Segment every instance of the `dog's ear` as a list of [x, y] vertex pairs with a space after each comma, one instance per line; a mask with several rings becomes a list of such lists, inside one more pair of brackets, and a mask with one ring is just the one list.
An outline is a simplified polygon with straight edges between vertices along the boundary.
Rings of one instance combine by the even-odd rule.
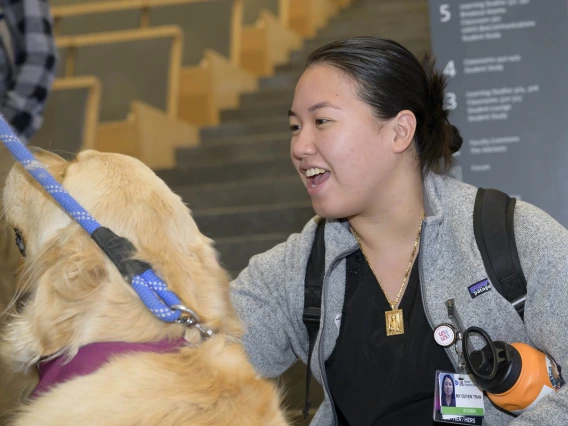
[[72, 354], [78, 348], [73, 346], [80, 342], [79, 336], [88, 322], [85, 318], [92, 315], [93, 294], [102, 290], [101, 284], [108, 281], [107, 263], [104, 255], [87, 234], [76, 224], [71, 224], [59, 232], [34, 259], [29, 259], [24, 266], [19, 286], [19, 293], [30, 293], [23, 309], [14, 315], [14, 319], [9, 324], [6, 337], [14, 352], [12, 357], [20, 364], [33, 364], [41, 357], [64, 351]]

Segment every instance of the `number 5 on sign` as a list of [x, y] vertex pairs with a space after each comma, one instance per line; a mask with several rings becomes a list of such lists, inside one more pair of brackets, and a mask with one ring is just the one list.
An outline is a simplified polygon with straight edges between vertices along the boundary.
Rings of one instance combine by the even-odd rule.
[[445, 67], [443, 71], [443, 74], [449, 76], [449, 77], [453, 77], [455, 76], [457, 72], [456, 71], [455, 64], [453, 60], [450, 60]]
[[441, 22], [444, 23], [449, 21], [451, 17], [451, 13], [449, 9], [449, 4], [443, 4], [440, 6]]

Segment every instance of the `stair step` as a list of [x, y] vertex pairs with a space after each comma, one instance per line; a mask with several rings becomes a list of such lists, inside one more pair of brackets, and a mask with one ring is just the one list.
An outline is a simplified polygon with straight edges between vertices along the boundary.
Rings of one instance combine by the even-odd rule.
[[[416, 55], [419, 53], [423, 53], [430, 48], [430, 44], [429, 35], [419, 36], [415, 40], [406, 42], [399, 37], [392, 37], [385, 34], [380, 37], [387, 38], [391, 38], [400, 43], [411, 52]], [[313, 50], [308, 50], [294, 51], [290, 53], [290, 63], [296, 63], [294, 64], [304, 63], [311, 52], [323, 44], [318, 44], [313, 46]], [[309, 42], [307, 42], [305, 46], [310, 47]]]
[[265, 205], [211, 209], [194, 212], [193, 216], [201, 232], [209, 237], [214, 239], [226, 237], [232, 237], [271, 233], [288, 233], [299, 232], [314, 214], [310, 201], [300, 201], [298, 202], [284, 203]]
[[293, 95], [295, 88], [295, 84], [285, 87], [274, 88], [268, 87], [260, 89], [258, 92], [242, 94], [240, 98], [240, 105], [243, 107], [247, 107], [259, 103], [280, 100], [284, 103], [292, 101]]
[[243, 102], [241, 102], [240, 109], [256, 108], [260, 109], [265, 108], [276, 108], [279, 106], [287, 112], [292, 104], [294, 95], [294, 88], [284, 96], [269, 98], [262, 98], [258, 99], [250, 98]]
[[275, 156], [277, 157], [264, 157], [247, 160], [221, 161], [208, 161], [198, 165], [194, 164], [187, 166], [180, 162], [175, 169], [166, 169], [156, 171], [157, 175], [163, 179], [170, 187], [174, 187], [184, 185], [194, 185], [223, 182], [236, 181], [246, 179], [274, 178], [284, 176], [296, 176], [297, 173], [293, 166], [289, 156], [283, 157]]
[[286, 117], [291, 106], [291, 101], [288, 103], [283, 103], [280, 99], [272, 102], [265, 102], [253, 106], [243, 107], [233, 110], [226, 110], [221, 112], [221, 122], [229, 121], [252, 119], [271, 117]]
[[289, 120], [287, 116], [282, 117], [269, 117], [249, 122], [240, 121], [225, 123], [223, 123], [215, 127], [206, 127], [201, 129], [200, 134], [201, 140], [205, 141], [209, 139], [215, 139], [245, 135], [282, 132], [289, 130]]
[[288, 61], [292, 64], [298, 65], [302, 63], [305, 63], [309, 55], [312, 51], [313, 50], [305, 49], [304, 49], [296, 51], [292, 51], [289, 56], [290, 60]]
[[198, 185], [188, 185], [172, 187], [173, 191], [182, 197], [185, 203], [196, 213], [202, 210], [247, 206], [268, 205], [302, 201], [310, 202], [309, 196], [299, 176], [287, 176], [278, 178], [244, 180], [225, 183]]
[[269, 156], [285, 156], [289, 154], [290, 150], [290, 140], [291, 134], [289, 132], [281, 134], [276, 134], [276, 137], [266, 138], [257, 140], [251, 139], [237, 143], [231, 140], [225, 141], [225, 143], [208, 143], [192, 148], [185, 148], [177, 150], [177, 164], [181, 163], [186, 164], [205, 161], [236, 160], [250, 159]]
[[[200, 147], [205, 147], [217, 145], [242, 144], [258, 142], [270, 142], [276, 140], [290, 140], [291, 134], [288, 125], [285, 130], [281, 132], [252, 134], [247, 135], [233, 136], [231, 135], [218, 138], [212, 138], [202, 141]], [[177, 152], [183, 152], [186, 150], [191, 150], [195, 148], [182, 147], [184, 148], [178, 148]]]
[[[359, 28], [363, 29], [380, 27], [383, 25], [389, 25], [397, 21], [401, 31], [408, 30], [415, 23], [422, 23], [429, 20], [428, 16], [428, 12], [424, 13], [424, 5], [417, 5], [413, 10], [404, 10], [403, 4], [392, 4], [382, 3], [375, 8], [370, 10], [352, 10], [344, 15], [338, 16], [336, 20], [330, 23], [325, 29], [333, 29], [349, 25], [353, 28]], [[404, 18], [404, 25], [401, 24]], [[426, 5], [426, 11], [429, 6]]]
[[281, 73], [276, 73], [272, 76], [259, 79], [258, 86], [262, 88], [266, 87], [277, 88], [295, 86], [302, 73], [303, 72], [283, 72]]
[[[380, 12], [383, 14], [392, 13], [401, 13], [408, 14], [421, 13], [427, 17], [428, 17], [428, 0], [369, 0], [365, 2], [357, 2], [345, 10], [334, 19], [343, 20], [348, 19], [352, 16], [368, 16]], [[406, 21], [401, 20], [401, 24], [405, 25]]]
[[287, 64], [280, 65], [276, 67], [275, 68], [275, 73], [292, 73], [301, 74], [305, 69], [305, 64], [299, 63], [285, 63]]
[[[334, 41], [361, 36], [369, 36], [393, 39], [403, 45], [410, 44], [429, 39], [429, 26], [428, 22], [424, 23], [417, 22], [413, 27], [412, 31], [402, 35], [398, 26], [394, 23], [390, 25], [375, 26], [367, 28], [361, 27], [355, 28], [351, 25], [347, 25], [323, 31], [313, 38], [305, 42], [302, 50], [310, 52], [322, 46]], [[296, 62], [288, 64], [291, 70], [295, 70], [301, 64]]]
[[252, 256], [262, 253], [272, 248], [278, 244], [286, 240], [291, 234], [284, 231], [284, 233], [273, 233], [215, 239], [215, 247], [219, 254], [221, 263], [234, 279], [249, 263]]
[[285, 115], [288, 116], [288, 110], [292, 105], [293, 100], [294, 102], [294, 90], [286, 96], [265, 100], [267, 99], [250, 99], [245, 103], [241, 104], [241, 109], [257, 109], [260, 111], [264, 108], [276, 108], [280, 107], [280, 111], [285, 111]]
[[[399, 39], [395, 40], [414, 54], [416, 52], [422, 52], [427, 50], [431, 47], [423, 40], [427, 37], [423, 36], [410, 41], [401, 40]], [[328, 43], [330, 40], [323, 42], [316, 41], [312, 42], [307, 42], [306, 45], [308, 47], [313, 47], [312, 51]], [[387, 34], [382, 38], [391, 38]], [[293, 52], [292, 55], [293, 55], [297, 52]]]

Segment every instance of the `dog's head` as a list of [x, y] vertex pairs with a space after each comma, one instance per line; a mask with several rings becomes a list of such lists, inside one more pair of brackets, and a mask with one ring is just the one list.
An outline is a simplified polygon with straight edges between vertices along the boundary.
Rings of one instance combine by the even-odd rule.
[[[15, 165], [7, 178], [4, 194], [7, 223], [15, 229], [25, 252], [24, 264], [18, 287], [18, 296], [26, 295], [23, 307], [11, 315], [5, 340], [7, 351], [3, 353], [24, 369], [33, 364], [41, 357], [59, 353], [73, 354], [83, 344], [100, 341], [149, 341], [182, 335], [185, 330], [181, 325], [165, 323], [155, 318], [142, 303], [138, 296], [92, 239], [35, 181], [21, 165]], [[228, 276], [219, 265], [211, 240], [200, 233], [187, 206], [150, 169], [136, 159], [118, 154], [83, 151], [71, 163], [50, 152], [36, 152], [36, 157], [63, 186], [101, 225], [130, 240], [137, 249], [136, 257], [149, 263], [155, 271], [180, 298], [183, 304], [196, 312], [206, 326], [233, 337], [241, 337], [241, 325], [229, 299]], [[197, 330], [187, 329], [185, 338], [194, 342], [200, 338]]]

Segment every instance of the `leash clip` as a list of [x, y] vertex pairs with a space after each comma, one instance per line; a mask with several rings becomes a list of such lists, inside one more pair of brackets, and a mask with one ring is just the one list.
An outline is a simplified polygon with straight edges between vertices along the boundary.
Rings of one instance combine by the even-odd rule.
[[187, 327], [194, 327], [198, 329], [205, 338], [213, 336], [213, 331], [201, 325], [199, 317], [194, 311], [187, 307], [183, 305], [171, 305], [171, 309], [176, 310], [180, 310], [183, 314], [175, 321], [178, 323]]

